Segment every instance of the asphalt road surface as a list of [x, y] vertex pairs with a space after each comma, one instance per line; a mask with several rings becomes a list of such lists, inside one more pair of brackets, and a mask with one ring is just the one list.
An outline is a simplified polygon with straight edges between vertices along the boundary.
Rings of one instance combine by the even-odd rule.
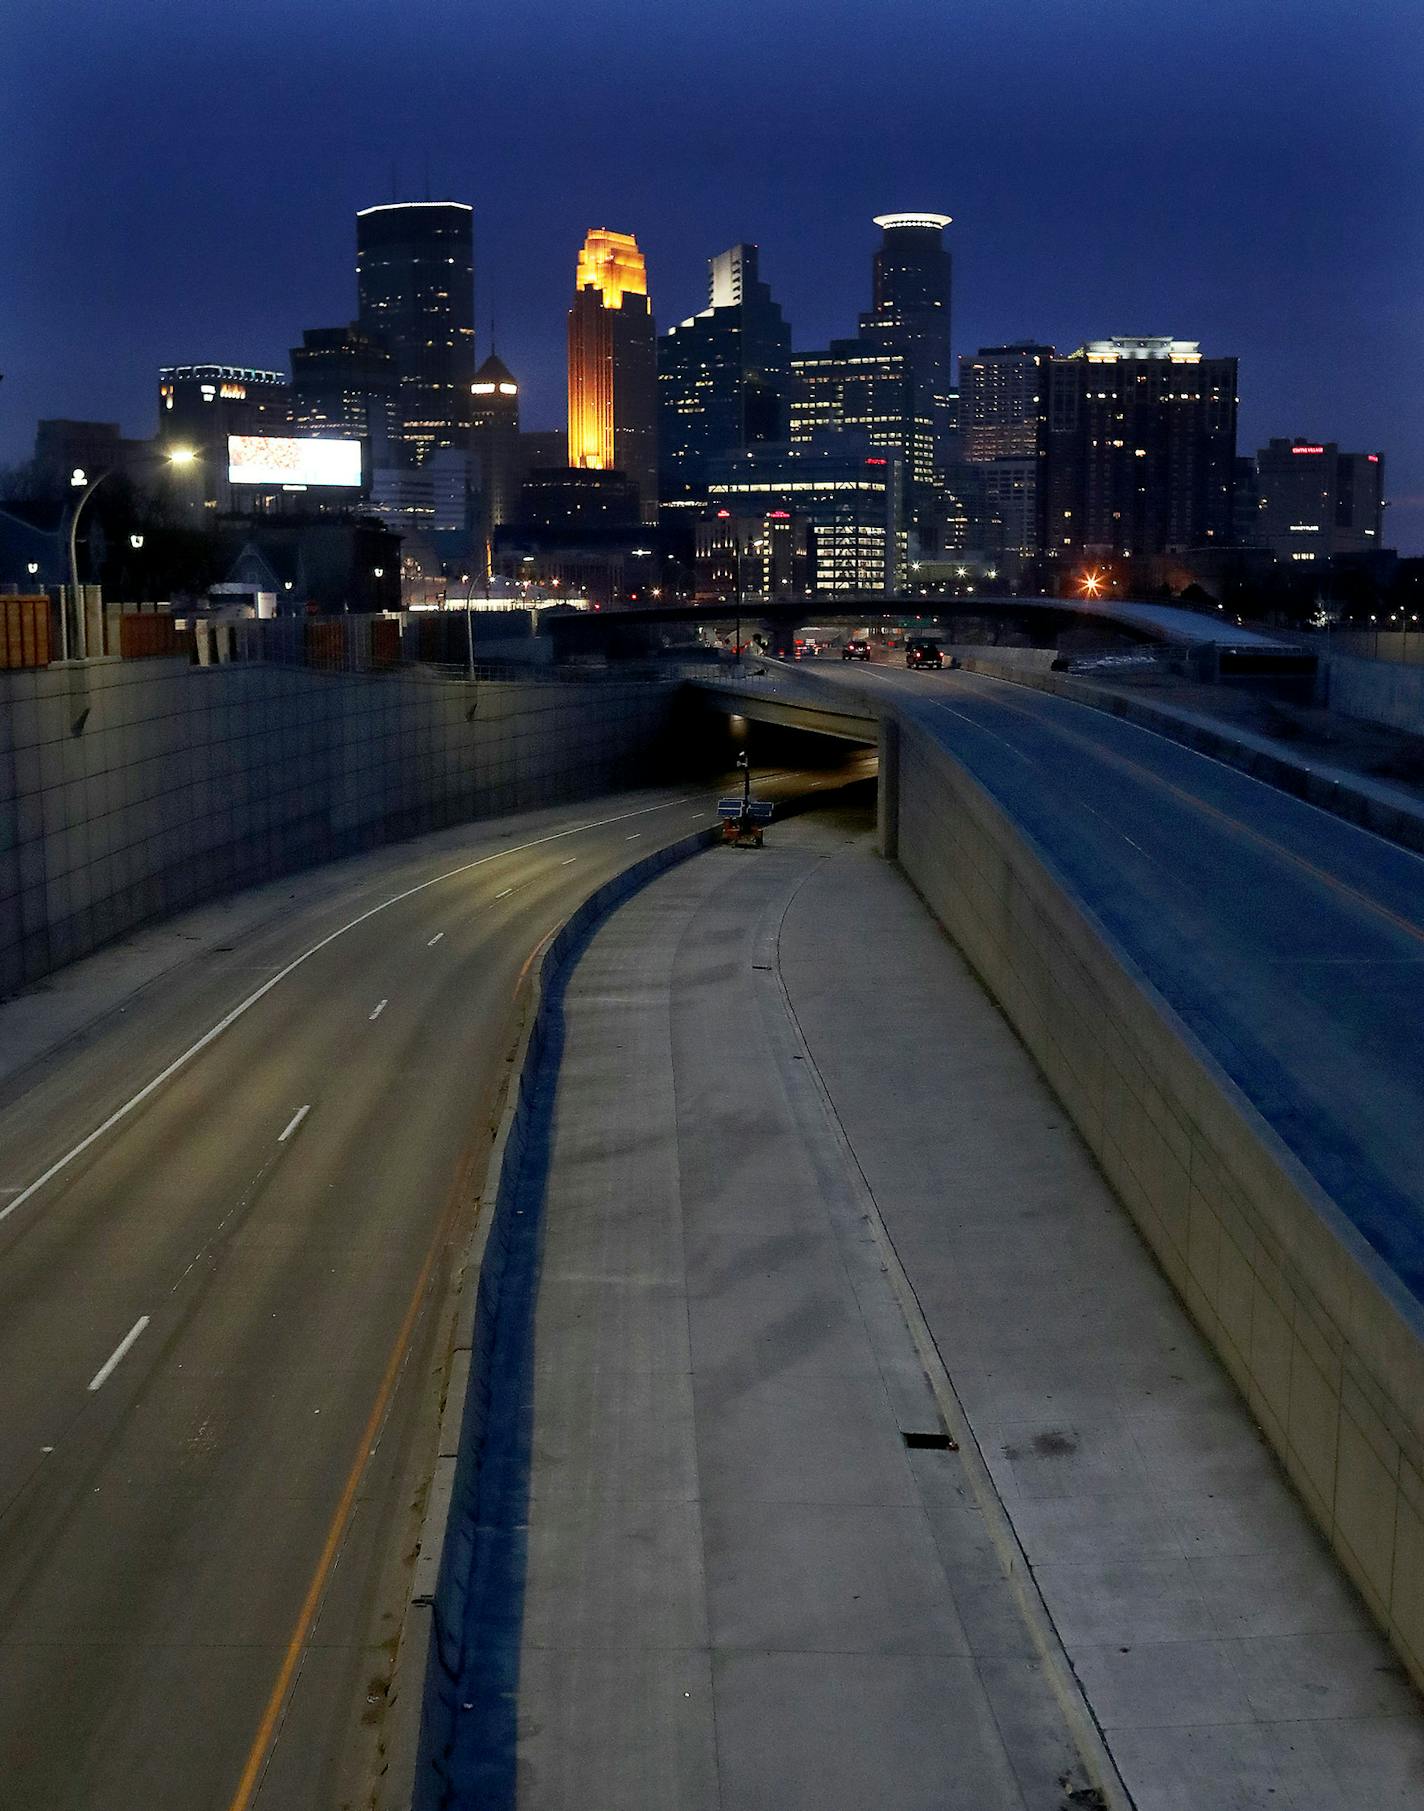
[[1034, 689], [973, 674], [826, 664], [815, 677], [867, 693], [890, 691], [925, 729], [952, 750], [1031, 835], [1413, 1293], [1424, 1294], [1424, 859], [1210, 759], [1099, 711]]
[[380, 852], [277, 890], [283, 904], [229, 948], [210, 949], [111, 1007], [60, 1049], [0, 1080], [0, 1806], [48, 1811], [293, 1811], [360, 1803], [375, 1747], [435, 1426], [451, 1253], [468, 1226], [523, 978], [542, 941], [595, 886], [646, 852], [712, 820], [715, 788], [639, 794], [477, 825]]

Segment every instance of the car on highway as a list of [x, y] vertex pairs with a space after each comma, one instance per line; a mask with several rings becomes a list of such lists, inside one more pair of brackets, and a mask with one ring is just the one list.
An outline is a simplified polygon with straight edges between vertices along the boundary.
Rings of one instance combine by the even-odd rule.
[[941, 669], [944, 664], [943, 654], [937, 642], [922, 638], [911, 638], [906, 645], [906, 668], [924, 668]]
[[849, 640], [842, 646], [842, 659], [847, 660], [859, 659], [868, 661], [870, 657], [870, 646], [867, 640]]

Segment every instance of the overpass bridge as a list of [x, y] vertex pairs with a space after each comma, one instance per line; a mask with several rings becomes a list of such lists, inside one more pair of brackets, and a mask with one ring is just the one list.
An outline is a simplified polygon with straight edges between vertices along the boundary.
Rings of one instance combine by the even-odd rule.
[[675, 642], [675, 631], [686, 624], [725, 633], [740, 624], [744, 632], [761, 631], [774, 655], [790, 655], [797, 631], [810, 623], [853, 626], [910, 620], [955, 639], [955, 626], [974, 625], [976, 639], [987, 626], [991, 635], [1042, 647], [1092, 640], [1102, 645], [1151, 646], [1176, 650], [1203, 676], [1251, 672], [1312, 675], [1316, 665], [1315, 653], [1290, 638], [1226, 621], [1222, 614], [1138, 600], [1013, 597], [978, 593], [948, 600], [902, 595], [858, 594], [830, 599], [810, 598], [662, 604], [607, 612], [544, 613], [540, 625], [554, 639], [556, 659], [592, 653], [637, 654]]

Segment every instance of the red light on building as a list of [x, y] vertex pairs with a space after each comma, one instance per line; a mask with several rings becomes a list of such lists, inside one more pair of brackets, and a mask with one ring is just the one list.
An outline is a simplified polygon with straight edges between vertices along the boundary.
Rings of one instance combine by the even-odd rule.
[[774, 510], [769, 512], [768, 519], [775, 520], [790, 520], [790, 512], [783, 510]]
[[1293, 455], [1316, 455], [1323, 454], [1325, 450], [1324, 445], [1296, 445], [1291, 448]]
[[1379, 463], [1380, 459], [1380, 455], [1376, 454], [1371, 454], [1367, 456], [1368, 461], [1372, 463]]
[[730, 519], [730, 511], [726, 509], [721, 509], [716, 512], [716, 519]]
[[885, 466], [888, 462], [885, 458], [875, 457], [868, 457], [865, 461], [866, 466]]

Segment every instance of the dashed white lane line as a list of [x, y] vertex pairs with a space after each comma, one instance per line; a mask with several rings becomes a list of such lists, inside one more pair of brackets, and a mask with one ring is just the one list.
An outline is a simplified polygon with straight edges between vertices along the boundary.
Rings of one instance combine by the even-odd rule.
[[300, 1106], [279, 1137], [278, 1143], [285, 1143], [291, 1138], [310, 1111], [310, 1103]]
[[94, 1392], [101, 1388], [141, 1335], [149, 1323], [150, 1316], [144, 1314], [136, 1322], [104, 1364], [89, 1382], [88, 1391]]
[[560, 865], [572, 865], [577, 861], [577, 857], [564, 858], [560, 863]]
[[495, 894], [494, 898], [497, 900], [509, 896], [515, 889], [511, 887], [503, 890]]
[[637, 840], [641, 837], [642, 833], [633, 833], [625, 837], [625, 840]]
[[683, 794], [664, 803], [585, 822], [477, 857], [390, 896], [326, 935], [272, 975], [126, 1101], [0, 1209], [0, 1222], [4, 1221], [151, 1096], [284, 980], [339, 938], [384, 911], [435, 886], [501, 858], [643, 815], [652, 815], [686, 802]]
[[388, 1003], [387, 999], [383, 997], [368, 1016], [370, 1021], [375, 1021], [381, 1014]]
[[444, 938], [445, 932], [438, 933], [427, 942], [427, 947], [433, 947]]

